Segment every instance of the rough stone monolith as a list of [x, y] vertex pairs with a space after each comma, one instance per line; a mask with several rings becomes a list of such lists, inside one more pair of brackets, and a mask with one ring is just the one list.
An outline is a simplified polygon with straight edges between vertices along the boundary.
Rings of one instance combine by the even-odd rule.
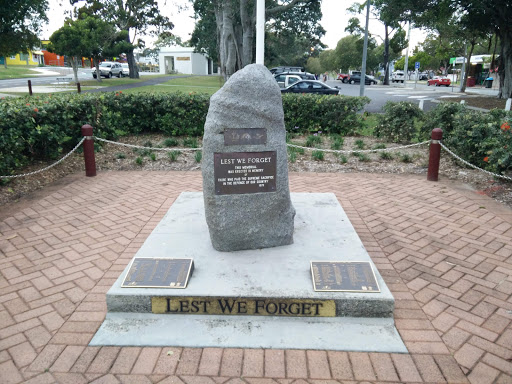
[[202, 167], [204, 200], [206, 218], [213, 247], [219, 251], [232, 251], [273, 247], [291, 244], [293, 240], [295, 210], [290, 200], [285, 126], [280, 88], [266, 67], [254, 63], [235, 73], [218, 92], [212, 96], [204, 130]]

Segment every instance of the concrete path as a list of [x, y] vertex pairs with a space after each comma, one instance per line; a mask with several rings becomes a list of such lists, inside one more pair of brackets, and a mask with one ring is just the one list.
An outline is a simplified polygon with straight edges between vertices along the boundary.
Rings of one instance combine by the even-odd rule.
[[182, 191], [201, 191], [200, 172], [100, 172], [97, 177], [70, 176], [21, 203], [0, 210], [0, 382], [5, 383], [207, 383], [294, 384], [317, 383], [512, 383], [512, 211], [479, 194], [455, 184], [427, 182], [426, 177], [366, 174], [290, 174], [292, 192], [334, 192], [396, 299], [395, 322], [410, 354], [371, 353], [316, 350], [226, 349], [220, 344], [217, 348], [141, 347], [87, 347], [106, 314], [105, 294], [146, 238]]

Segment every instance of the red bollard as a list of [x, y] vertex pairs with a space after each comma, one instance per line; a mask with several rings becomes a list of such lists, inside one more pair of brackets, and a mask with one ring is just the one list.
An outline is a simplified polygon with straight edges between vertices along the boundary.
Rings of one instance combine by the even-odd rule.
[[87, 124], [81, 127], [81, 132], [85, 139], [83, 143], [84, 155], [85, 166], [86, 172], [86, 176], [89, 177], [96, 176], [95, 156], [94, 151], [93, 127]]
[[77, 84], [77, 93], [80, 94], [81, 92], [81, 86], [79, 82]]
[[438, 177], [440, 161], [441, 146], [439, 142], [442, 138], [443, 131], [439, 128], [434, 128], [431, 134], [431, 139], [429, 161], [427, 179], [429, 181], [438, 181]]
[[28, 84], [29, 94], [31, 96], [33, 95], [32, 88], [31, 80], [28, 80]]

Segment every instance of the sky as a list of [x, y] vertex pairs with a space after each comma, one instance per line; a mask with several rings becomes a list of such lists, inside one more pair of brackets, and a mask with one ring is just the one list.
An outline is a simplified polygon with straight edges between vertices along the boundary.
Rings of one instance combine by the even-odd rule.
[[[322, 0], [322, 16], [321, 24], [326, 31], [326, 35], [322, 38], [322, 42], [327, 45], [329, 49], [335, 49], [338, 41], [348, 34], [344, 30], [348, 23], [351, 14], [347, 14], [346, 10], [356, 0]], [[194, 27], [193, 13], [188, 0], [157, 0], [162, 14], [169, 17], [175, 26], [172, 32], [176, 35], [180, 36], [184, 41], [189, 39]], [[73, 9], [69, 4], [69, 0], [49, 0], [50, 10], [48, 14], [50, 22], [43, 30], [42, 39], [48, 39], [51, 34], [62, 26], [66, 13]], [[410, 50], [425, 38], [425, 34], [421, 31], [417, 29], [412, 29]], [[383, 36], [384, 27], [380, 23], [374, 20], [370, 20], [369, 30], [371, 34]], [[362, 26], [365, 23], [364, 16], [360, 16]], [[382, 41], [378, 38], [377, 39], [379, 45]], [[150, 43], [149, 38], [145, 41]], [[187, 7], [187, 4], [189, 9], [182, 9]]]

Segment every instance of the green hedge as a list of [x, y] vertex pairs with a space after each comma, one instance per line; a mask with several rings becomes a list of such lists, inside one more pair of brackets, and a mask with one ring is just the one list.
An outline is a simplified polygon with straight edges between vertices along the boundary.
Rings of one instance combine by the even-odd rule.
[[[120, 93], [102, 93], [66, 94], [0, 99], [0, 175], [15, 174], [16, 170], [35, 160], [45, 160], [58, 158], [69, 151], [81, 138], [80, 127], [85, 124], [92, 124], [96, 136], [109, 139], [115, 139], [122, 135], [146, 132], [157, 132], [172, 136], [202, 136], [210, 98], [207, 94], [185, 94], [181, 93], [155, 94], [146, 93], [134, 94], [124, 94]], [[368, 102], [368, 98], [333, 96], [295, 95], [284, 95], [283, 104], [286, 126], [289, 131], [304, 133], [321, 130], [327, 133], [353, 134], [362, 124], [362, 117], [357, 113]]]
[[426, 113], [422, 112], [418, 113], [417, 107], [403, 102], [393, 103], [387, 102], [384, 115], [379, 117], [379, 125], [376, 130], [376, 134], [381, 135], [396, 142], [407, 142], [415, 139], [421, 141], [429, 139], [434, 128], [441, 128], [443, 132], [443, 141], [446, 146], [461, 157], [472, 164], [495, 173], [504, 173], [512, 170], [512, 112], [495, 109], [488, 112], [475, 111], [460, 104], [450, 103], [441, 103], [435, 108]]

